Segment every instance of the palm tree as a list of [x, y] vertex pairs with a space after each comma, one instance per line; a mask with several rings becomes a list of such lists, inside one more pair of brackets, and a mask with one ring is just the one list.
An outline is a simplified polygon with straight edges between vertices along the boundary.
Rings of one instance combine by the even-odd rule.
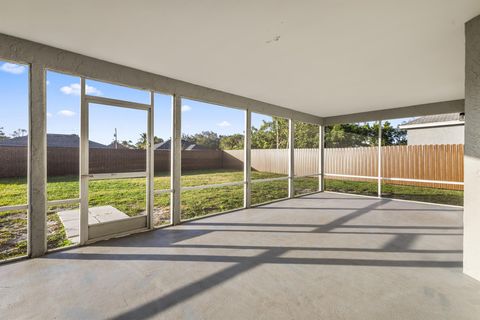
[[140, 137], [137, 142], [136, 145], [138, 149], [146, 149], [147, 143], [147, 135], [146, 133], [142, 133], [141, 132]]
[[[147, 134], [145, 133], [141, 133], [139, 138], [136, 144], [136, 147], [139, 149], [146, 149], [147, 143]], [[154, 141], [153, 143], [155, 144], [163, 142], [163, 139], [162, 139], [158, 137], [154, 136]]]

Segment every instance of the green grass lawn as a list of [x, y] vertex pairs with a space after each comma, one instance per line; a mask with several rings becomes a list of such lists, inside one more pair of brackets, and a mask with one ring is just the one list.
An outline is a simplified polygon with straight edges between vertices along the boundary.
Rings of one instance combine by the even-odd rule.
[[[144, 214], [146, 210], [146, 178], [141, 178], [127, 179], [97, 180], [89, 182], [89, 205], [94, 206], [111, 205], [130, 216]], [[237, 186], [187, 191], [182, 191], [182, 219], [188, 219], [212, 213], [235, 209], [243, 207], [243, 185]], [[27, 228], [26, 211], [0, 212], [0, 259], [26, 254], [26, 242]], [[182, 173], [182, 186], [193, 186], [243, 181], [243, 171], [221, 170], [196, 170]], [[47, 211], [48, 229], [47, 243], [49, 249], [60, 247], [71, 244], [67, 238], [65, 231], [57, 213], [62, 210], [78, 208], [77, 204], [50, 206]], [[79, 184], [77, 176], [65, 176], [61, 177], [48, 177], [47, 192], [48, 200], [58, 200], [79, 198]], [[0, 179], [0, 206], [25, 204], [27, 200], [27, 191], [26, 178]], [[154, 196], [154, 221], [156, 226], [168, 223], [170, 211], [170, 194], [163, 194]], [[258, 203], [287, 196], [276, 188], [279, 182], [262, 183], [264, 191], [258, 197]], [[170, 178], [168, 173], [155, 173], [154, 185], [156, 190], [170, 189]], [[253, 172], [251, 176], [255, 179], [262, 179], [282, 176], [274, 173]]]
[[[383, 183], [382, 186], [382, 197], [391, 198], [417, 201], [463, 206], [463, 191], [452, 190], [423, 187], [401, 185], [387, 184]], [[373, 196], [377, 196], [377, 182], [352, 181], [329, 179], [325, 179], [325, 190], [338, 192], [349, 193]]]
[[[145, 213], [146, 191], [146, 178], [91, 181], [89, 185], [89, 202], [91, 206], [111, 205], [130, 216], [134, 216]], [[188, 219], [212, 213], [235, 209], [243, 207], [243, 185], [187, 191], [182, 191], [182, 219]], [[26, 233], [27, 228], [26, 211], [0, 212], [0, 259], [26, 254]], [[385, 197], [459, 205], [463, 204], [463, 192], [439, 189], [384, 184], [382, 188]], [[200, 170], [182, 173], [182, 186], [193, 186], [243, 181], [243, 172], [228, 170]], [[288, 183], [286, 179], [268, 182], [257, 182], [252, 184], [251, 204], [259, 204], [278, 199], [286, 198], [288, 194]], [[78, 205], [59, 205], [48, 208], [47, 218], [48, 226], [48, 247], [52, 249], [70, 244], [57, 212], [66, 209], [78, 208]], [[78, 177], [68, 176], [66, 177], [49, 177], [47, 186], [48, 200], [57, 200], [75, 198], [79, 197], [79, 188]], [[27, 191], [25, 179], [0, 179], [0, 206], [25, 204]], [[325, 190], [377, 196], [377, 182], [358, 182], [327, 179]], [[169, 222], [170, 194], [155, 195], [154, 202], [155, 206], [154, 219], [156, 227]], [[295, 195], [318, 191], [318, 177], [308, 177], [294, 179]], [[170, 188], [170, 178], [168, 173], [157, 173], [154, 182], [156, 190]], [[264, 172], [252, 172], [252, 180], [279, 177], [283, 175]]]

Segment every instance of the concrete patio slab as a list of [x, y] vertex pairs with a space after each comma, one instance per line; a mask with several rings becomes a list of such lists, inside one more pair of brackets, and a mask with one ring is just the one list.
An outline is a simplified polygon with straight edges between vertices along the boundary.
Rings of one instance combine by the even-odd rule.
[[480, 313], [480, 283], [462, 273], [462, 208], [329, 193], [321, 193], [207, 218], [172, 227], [97, 243], [93, 245], [49, 254], [43, 257], [0, 266], [0, 313], [4, 319], [248, 319], [409, 319], [433, 319], [478, 320]]
[[[129, 216], [121, 211], [112, 206], [101, 206], [97, 207], [93, 207], [89, 208], [88, 213], [88, 222], [90, 225], [105, 222], [118, 220], [128, 218]], [[80, 209], [74, 209], [57, 212], [64, 226], [67, 236], [67, 238], [75, 243], [79, 243], [79, 229]]]

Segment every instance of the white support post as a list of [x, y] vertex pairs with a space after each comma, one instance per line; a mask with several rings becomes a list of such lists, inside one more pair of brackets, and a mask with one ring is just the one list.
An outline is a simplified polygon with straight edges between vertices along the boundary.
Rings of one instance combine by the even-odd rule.
[[89, 158], [89, 127], [88, 120], [89, 106], [85, 98], [86, 90], [85, 78], [81, 77], [81, 108], [80, 151], [80, 202], [80, 244], [85, 244], [88, 239], [88, 182], [89, 166], [88, 162]]
[[251, 205], [251, 112], [247, 109], [245, 112], [245, 117], [244, 140], [244, 182], [245, 180], [244, 189], [244, 207], [248, 209]]
[[147, 136], [147, 161], [146, 165], [147, 183], [146, 193], [147, 205], [147, 220], [148, 228], [151, 229], [154, 227], [154, 221], [153, 217], [154, 207], [154, 149], [154, 93], [152, 90], [150, 93], [151, 102], [150, 104], [150, 108], [148, 111]]
[[46, 110], [45, 87], [45, 70], [43, 65], [32, 63], [30, 71], [30, 101], [29, 112], [28, 167], [28, 229], [27, 254], [31, 257], [38, 257], [44, 255], [47, 249], [47, 244], [46, 239], [47, 235], [46, 208], [47, 199], [46, 192], [47, 173], [46, 142]]
[[465, 32], [466, 37], [465, 94], [465, 145], [464, 168], [464, 182], [463, 239], [463, 271], [468, 275], [480, 281], [480, 202], [480, 88], [480, 15], [467, 22]]
[[324, 165], [324, 138], [325, 134], [324, 125], [320, 125], [319, 128], [319, 174], [320, 172], [319, 179], [319, 191], [322, 192], [324, 191], [324, 181], [325, 177], [324, 170], [325, 166]]
[[295, 132], [294, 121], [291, 119], [289, 119], [289, 129], [288, 150], [288, 178], [289, 176], [288, 183], [288, 197], [293, 199], [294, 195], [294, 142], [294, 138]]
[[174, 226], [181, 222], [181, 146], [181, 97], [175, 94], [173, 99], [172, 126], [171, 160], [171, 187], [173, 191], [171, 197], [171, 222]]
[[378, 164], [378, 170], [377, 187], [378, 197], [381, 198], [382, 194], [382, 122], [380, 119], [378, 122], [379, 127], [378, 130], [378, 160], [377, 158]]

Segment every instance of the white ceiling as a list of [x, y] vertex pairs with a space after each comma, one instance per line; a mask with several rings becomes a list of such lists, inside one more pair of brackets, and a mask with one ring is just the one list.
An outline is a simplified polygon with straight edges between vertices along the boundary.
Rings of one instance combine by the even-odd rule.
[[305, 1], [246, 0], [240, 1], [226, 0], [168, 1], [70, 0], [14, 1], [0, 0], [0, 32], [20, 37], [178, 79], [321, 116], [329, 116], [463, 98], [464, 86], [464, 22], [480, 14], [480, 0], [327, 0]]

